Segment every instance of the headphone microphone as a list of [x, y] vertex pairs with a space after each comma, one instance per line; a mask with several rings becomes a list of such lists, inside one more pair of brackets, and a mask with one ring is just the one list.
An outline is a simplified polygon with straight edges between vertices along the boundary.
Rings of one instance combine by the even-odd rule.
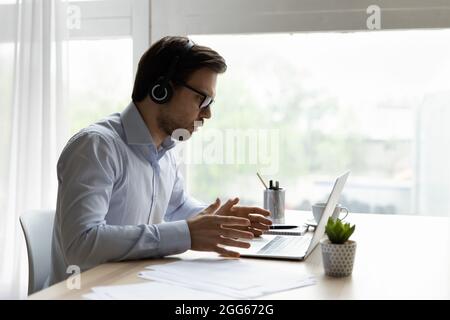
[[164, 104], [168, 102], [172, 98], [174, 90], [170, 82], [175, 72], [177, 66], [180, 60], [190, 51], [194, 44], [189, 38], [188, 41], [183, 48], [182, 51], [173, 58], [169, 66], [167, 73], [163, 76], [158, 78], [158, 79], [151, 87], [149, 91], [149, 95], [152, 101], [158, 104]]

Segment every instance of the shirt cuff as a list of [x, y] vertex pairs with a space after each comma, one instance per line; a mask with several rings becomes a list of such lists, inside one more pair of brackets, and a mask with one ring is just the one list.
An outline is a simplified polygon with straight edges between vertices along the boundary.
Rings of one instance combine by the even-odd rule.
[[155, 225], [158, 229], [160, 237], [159, 254], [163, 256], [177, 254], [187, 251], [191, 248], [191, 240], [189, 228], [186, 220], [181, 220], [179, 221], [169, 222]]

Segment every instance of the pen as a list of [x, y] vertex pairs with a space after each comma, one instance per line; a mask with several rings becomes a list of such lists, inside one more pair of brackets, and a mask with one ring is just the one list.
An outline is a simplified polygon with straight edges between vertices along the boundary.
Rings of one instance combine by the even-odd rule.
[[296, 228], [299, 226], [293, 225], [277, 224], [275, 225], [271, 225], [270, 224], [269, 229], [291, 229]]

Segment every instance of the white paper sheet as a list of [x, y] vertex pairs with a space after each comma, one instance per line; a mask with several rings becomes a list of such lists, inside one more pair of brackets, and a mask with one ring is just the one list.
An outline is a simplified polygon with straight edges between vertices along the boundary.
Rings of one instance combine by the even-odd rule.
[[180, 300], [203, 299], [220, 300], [224, 298], [223, 295], [219, 295], [213, 293], [195, 290], [190, 288], [182, 287], [165, 283], [153, 281], [144, 281], [146, 282], [135, 284], [111, 286], [101, 286], [92, 288], [92, 292], [83, 296], [85, 299], [102, 300], [108, 299], [127, 300]]
[[139, 277], [167, 283], [176, 284], [186, 287], [220, 294], [235, 298], [242, 299], [259, 297], [268, 294], [314, 284], [316, 283], [315, 277], [310, 275], [306, 275], [294, 264], [284, 264], [275, 273], [273, 264], [266, 264], [250, 260], [240, 259], [197, 259], [179, 261], [162, 265], [148, 266], [146, 271], [139, 273]]

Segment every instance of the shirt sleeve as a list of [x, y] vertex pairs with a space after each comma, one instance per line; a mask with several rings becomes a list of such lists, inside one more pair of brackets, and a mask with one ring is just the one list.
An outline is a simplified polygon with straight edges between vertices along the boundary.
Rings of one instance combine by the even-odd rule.
[[59, 230], [60, 236], [60, 244], [66, 263], [78, 265], [82, 269], [86, 269], [104, 262], [153, 257], [157, 257], [184, 252], [191, 247], [189, 230], [186, 221], [177, 221], [155, 225], [128, 225], [122, 226], [106, 224], [105, 217], [108, 211], [109, 205], [114, 184], [121, 176], [120, 161], [117, 151], [106, 138], [97, 133], [90, 132], [81, 134], [71, 141], [62, 154], [58, 163], [58, 178], [59, 182], [56, 226]]
[[176, 165], [176, 175], [174, 185], [171, 196], [166, 213], [164, 219], [166, 221], [174, 221], [185, 220], [190, 218], [196, 215], [205, 209], [207, 205], [188, 195], [185, 189], [184, 180], [178, 165]]

